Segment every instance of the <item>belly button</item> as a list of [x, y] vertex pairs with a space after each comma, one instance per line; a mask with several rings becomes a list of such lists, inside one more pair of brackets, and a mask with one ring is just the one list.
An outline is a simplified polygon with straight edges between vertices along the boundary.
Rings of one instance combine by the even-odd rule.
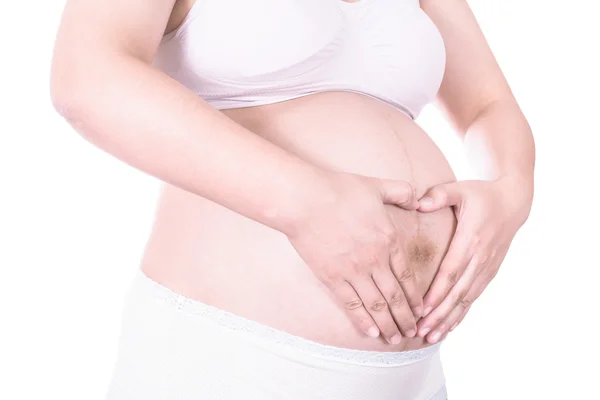
[[406, 246], [409, 261], [415, 265], [421, 267], [426, 266], [432, 262], [435, 257], [437, 250], [437, 245], [430, 239], [424, 236], [416, 236], [409, 241]]

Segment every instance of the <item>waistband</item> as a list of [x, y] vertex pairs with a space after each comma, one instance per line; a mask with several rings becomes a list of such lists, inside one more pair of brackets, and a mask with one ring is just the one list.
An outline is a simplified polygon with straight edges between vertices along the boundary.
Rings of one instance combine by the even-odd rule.
[[382, 366], [399, 366], [409, 364], [423, 360], [439, 352], [440, 343], [421, 349], [396, 352], [385, 352], [351, 349], [322, 344], [269, 326], [243, 317], [191, 298], [181, 295], [151, 279], [142, 270], [138, 270], [134, 282], [134, 291], [140, 291], [149, 296], [188, 314], [201, 317], [208, 322], [215, 323], [224, 328], [234, 332], [243, 333], [246, 338], [251, 339], [255, 342], [266, 344], [270, 347], [274, 345], [301, 352], [308, 356], [328, 358], [337, 361], [361, 365]]

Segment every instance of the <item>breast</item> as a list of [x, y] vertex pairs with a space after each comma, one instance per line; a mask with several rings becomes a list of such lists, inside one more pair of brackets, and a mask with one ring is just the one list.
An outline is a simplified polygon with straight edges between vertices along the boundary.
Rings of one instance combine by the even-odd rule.
[[341, 11], [330, 2], [319, 0], [254, 0], [250, 1], [228, 0], [197, 0], [193, 10], [193, 20], [189, 21], [179, 37], [183, 42], [182, 54], [191, 69], [196, 73], [214, 79], [244, 81], [267, 75], [281, 73], [292, 67], [301, 65], [303, 61], [337, 40], [343, 28]]
[[388, 98], [406, 107], [414, 118], [418, 115], [424, 106], [434, 100], [441, 84], [445, 69], [446, 56], [444, 43], [440, 32], [428, 16], [419, 6], [419, 0], [373, 0], [364, 11], [355, 17], [355, 43], [349, 52], [352, 58], [359, 61], [356, 74], [371, 85], [377, 93], [381, 93]]
[[[341, 6], [341, 0], [255, 0], [248, 2], [229, 0], [198, 0], [193, 13], [181, 29], [161, 46], [156, 64], [231, 118], [254, 133], [314, 164], [325, 168], [383, 178], [410, 181], [421, 195], [434, 184], [455, 180], [450, 166], [437, 147], [412, 119], [435, 95], [441, 80], [444, 61], [443, 43], [436, 28], [413, 0], [370, 0], [362, 5]], [[302, 260], [284, 235], [210, 201], [166, 184], [143, 260], [143, 268], [150, 277], [185, 295], [305, 338], [336, 346], [369, 350], [397, 350], [422, 346], [418, 339], [408, 340], [395, 348], [366, 337], [354, 328], [347, 316]], [[455, 226], [453, 211], [448, 208], [432, 214], [409, 212], [394, 206], [386, 206], [405, 246], [407, 260], [416, 271], [422, 293], [426, 291], [450, 242]]]
[[438, 30], [414, 0], [372, 0], [363, 4], [346, 4], [339, 0], [254, 0], [250, 2], [235, 0], [197, 0], [188, 18], [174, 36], [162, 43], [154, 60], [154, 65], [182, 83], [220, 110], [272, 103], [326, 90], [347, 90], [365, 93], [385, 101], [416, 117], [423, 107], [435, 97], [443, 76], [445, 61], [444, 45]]

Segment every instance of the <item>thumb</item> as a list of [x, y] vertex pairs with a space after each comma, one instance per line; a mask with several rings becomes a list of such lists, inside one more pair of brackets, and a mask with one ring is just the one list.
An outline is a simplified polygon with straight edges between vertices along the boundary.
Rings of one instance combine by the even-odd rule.
[[406, 181], [374, 178], [374, 182], [382, 197], [383, 204], [393, 204], [407, 210], [416, 210], [419, 206], [414, 188], [410, 183]]
[[424, 212], [433, 212], [445, 207], [454, 206], [459, 205], [462, 200], [462, 193], [461, 188], [458, 182], [452, 182], [454, 183], [449, 183], [437, 185], [430, 189], [419, 201], [419, 206], [418, 210]]

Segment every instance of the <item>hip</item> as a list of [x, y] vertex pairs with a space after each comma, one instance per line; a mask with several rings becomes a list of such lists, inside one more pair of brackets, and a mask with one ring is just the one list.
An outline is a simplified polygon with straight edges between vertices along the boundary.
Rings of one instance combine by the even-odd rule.
[[301, 399], [422, 400], [445, 399], [445, 384], [438, 345], [419, 350], [392, 352], [364, 351], [320, 344], [259, 323], [181, 295], [156, 282], [140, 271], [135, 278], [125, 307], [118, 356], [108, 393], [107, 400], [176, 398], [184, 400], [202, 398], [207, 400], [250, 399], [272, 400], [279, 399]]
[[[290, 333], [325, 344], [365, 350], [394, 351], [420, 348], [427, 345], [422, 338], [405, 338], [400, 344], [391, 345], [381, 337], [372, 338], [359, 331], [330, 291], [314, 274], [297, 253], [285, 235], [202, 198], [171, 187], [164, 190], [155, 224], [142, 261], [142, 268], [145, 274], [161, 284], [182, 295]], [[400, 210], [398, 218], [409, 238], [405, 244], [406, 254], [417, 279], [421, 293], [425, 294], [438, 269], [454, 228], [454, 215], [449, 208], [435, 213], [418, 216]], [[427, 240], [427, 256], [419, 248], [421, 240]]]

